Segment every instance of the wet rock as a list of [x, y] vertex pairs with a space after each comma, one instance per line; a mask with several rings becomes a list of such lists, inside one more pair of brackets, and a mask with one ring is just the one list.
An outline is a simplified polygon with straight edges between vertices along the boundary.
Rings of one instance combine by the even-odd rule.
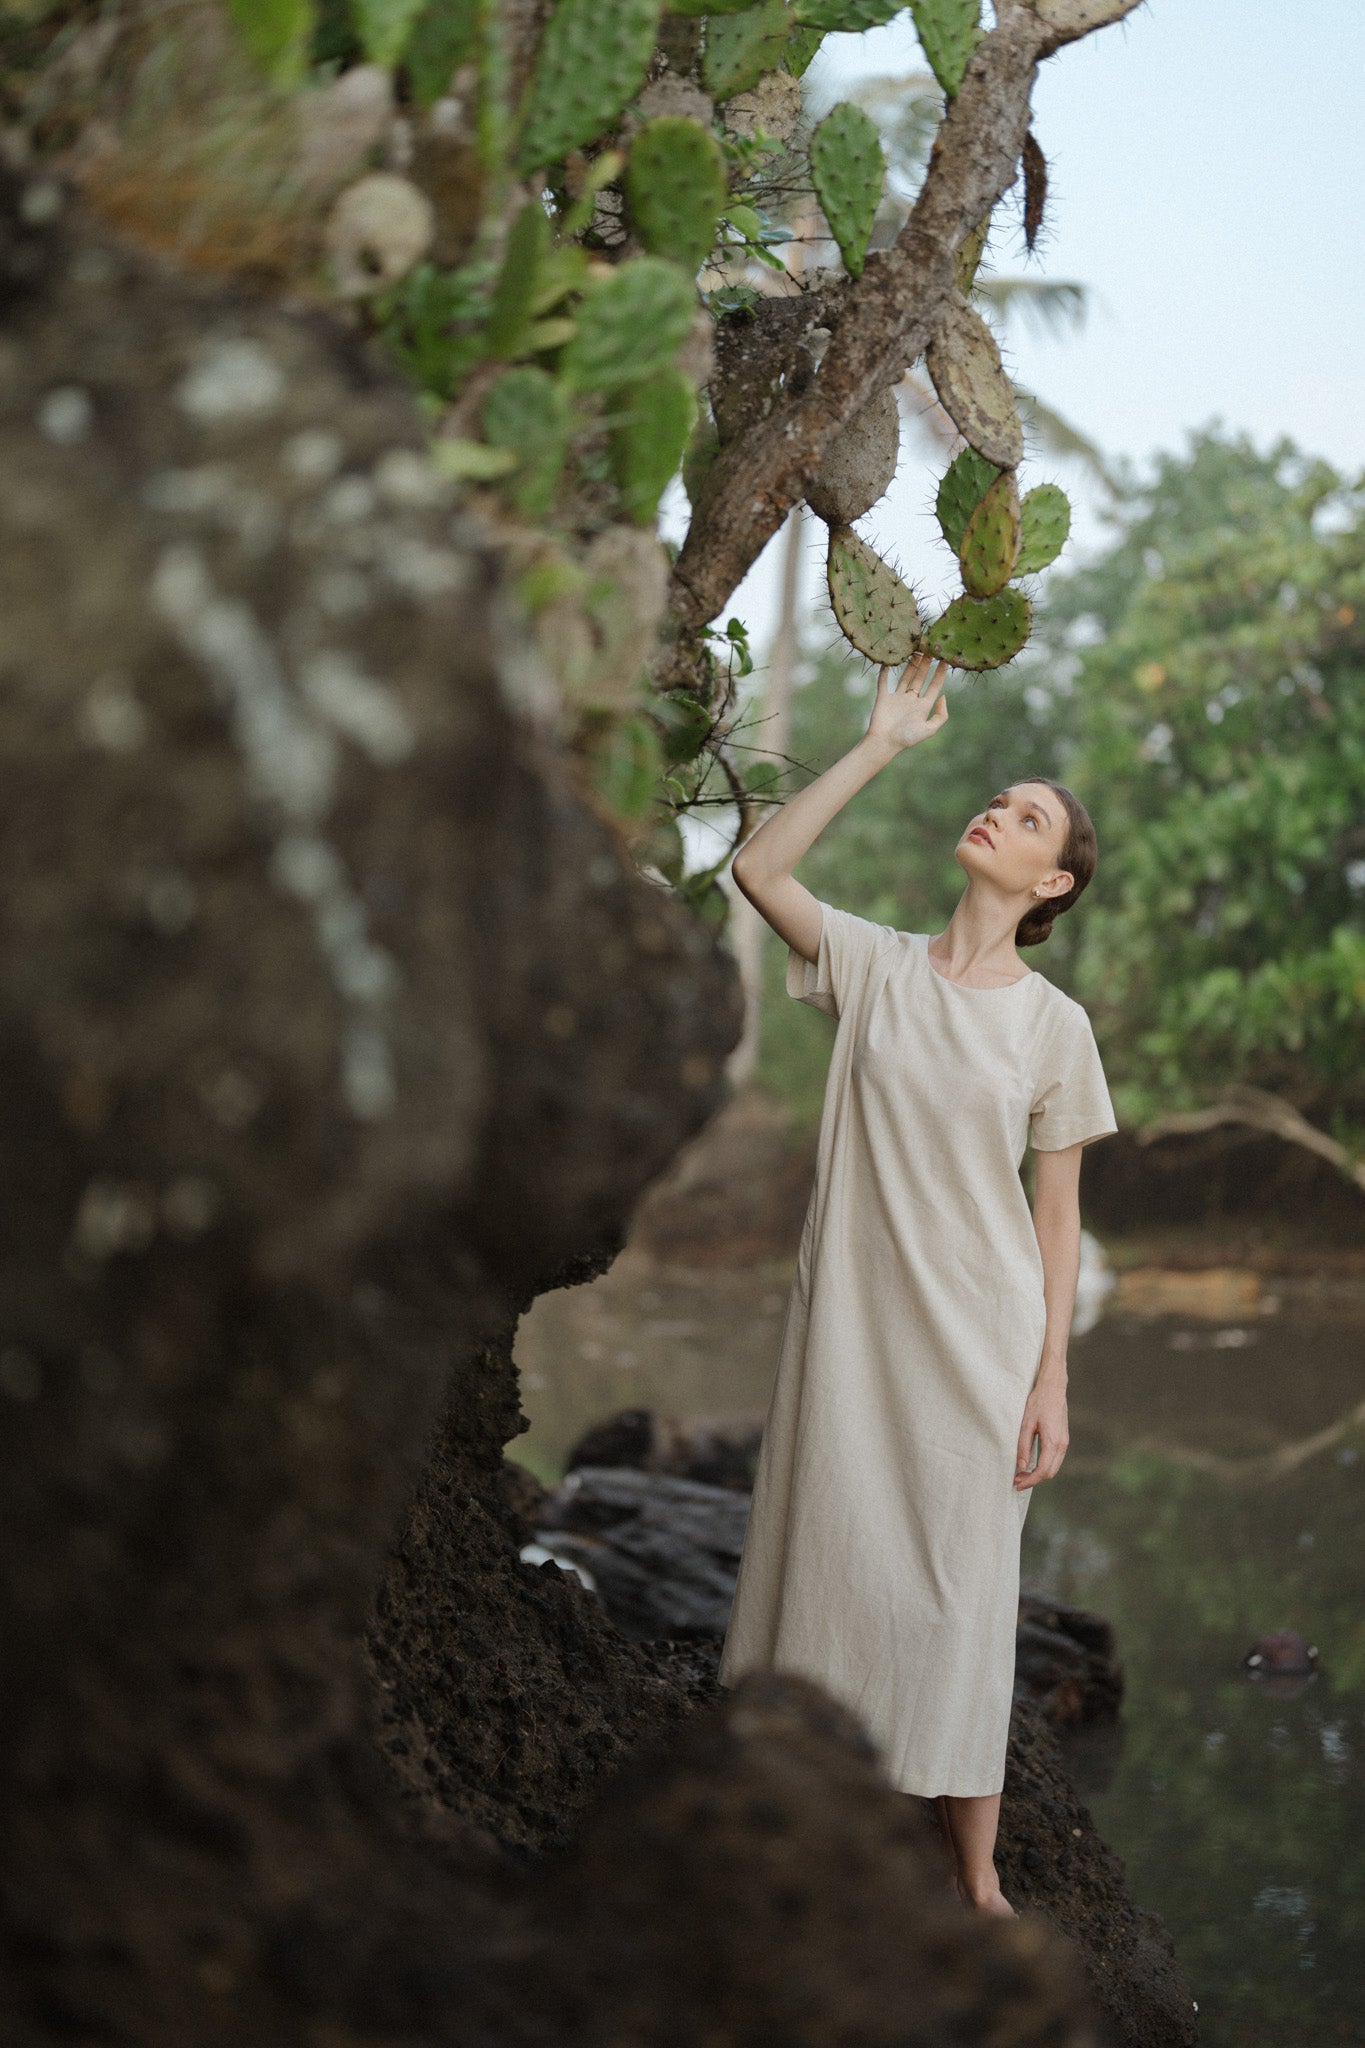
[[569, 1562], [587, 1566], [598, 1598], [617, 1626], [635, 1639], [725, 1634], [749, 1512], [749, 1498], [732, 1490], [663, 1474], [587, 1466], [573, 1471], [546, 1504], [536, 1527], [536, 1539]]
[[663, 1473], [746, 1494], [751, 1493], [764, 1419], [762, 1411], [710, 1418], [674, 1416], [650, 1409], [626, 1409], [589, 1428], [571, 1449], [565, 1461], [567, 1473], [586, 1466], [629, 1467], [645, 1472]]
[[1114, 1628], [1104, 1617], [1025, 1589], [1021, 1590], [1016, 1647], [1015, 1697], [1033, 1700], [1055, 1726], [1072, 1727], [1117, 1714], [1125, 1687]]

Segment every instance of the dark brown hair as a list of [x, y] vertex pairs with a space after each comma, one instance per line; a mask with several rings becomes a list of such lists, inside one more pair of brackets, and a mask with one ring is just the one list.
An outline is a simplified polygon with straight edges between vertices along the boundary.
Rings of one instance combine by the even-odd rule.
[[1062, 894], [1042, 899], [1031, 907], [1016, 927], [1014, 942], [1017, 947], [1041, 944], [1048, 938], [1056, 917], [1072, 907], [1093, 876], [1097, 865], [1097, 838], [1093, 824], [1085, 808], [1069, 789], [1045, 776], [1026, 776], [1017, 779], [1009, 787], [1017, 787], [1024, 783], [1037, 783], [1053, 789], [1061, 799], [1067, 815], [1067, 830], [1056, 866], [1073, 874], [1073, 886]]

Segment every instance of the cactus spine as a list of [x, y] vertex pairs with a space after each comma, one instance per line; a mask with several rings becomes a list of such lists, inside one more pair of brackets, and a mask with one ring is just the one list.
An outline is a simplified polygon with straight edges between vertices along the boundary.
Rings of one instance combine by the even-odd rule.
[[918, 645], [921, 623], [919, 611], [913, 592], [850, 526], [830, 529], [827, 568], [828, 589], [836, 619], [851, 644], [869, 659], [885, 666], [906, 661]]
[[868, 242], [884, 182], [886, 163], [876, 125], [862, 109], [848, 101], [836, 105], [817, 127], [811, 140], [810, 163], [816, 195], [849, 274], [856, 278], [862, 274]]
[[988, 598], [1002, 590], [1014, 571], [1020, 543], [1021, 511], [1015, 471], [1005, 470], [990, 485], [968, 522], [959, 554], [964, 586], [973, 597]]
[[1016, 468], [1023, 455], [1023, 439], [1010, 382], [1003, 369], [999, 349], [990, 329], [958, 291], [950, 296], [943, 321], [926, 351], [926, 365], [941, 402], [965, 438], [987, 459], [1001, 469]]
[[606, 130], [644, 81], [655, 40], [662, 0], [558, 0], [541, 40], [516, 159], [518, 170], [526, 175], [556, 161]]
[[958, 91], [967, 65], [981, 37], [979, 0], [911, 0], [911, 12], [923, 51], [946, 96], [952, 98]]
[[984, 599], [965, 595], [952, 602], [941, 616], [924, 630], [922, 642], [924, 650], [956, 667], [972, 671], [998, 667], [1012, 658], [1027, 642], [1031, 621], [1031, 606], [1026, 595], [1011, 585]]
[[696, 395], [689, 379], [677, 368], [669, 368], [621, 392], [622, 410], [611, 436], [611, 463], [629, 518], [646, 526], [654, 521], [662, 493], [679, 468], [697, 413]]
[[784, 0], [763, 0], [761, 5], [749, 7], [744, 13], [708, 19], [702, 70], [703, 85], [718, 103], [752, 87], [764, 72], [775, 69], [781, 62], [793, 23]]
[[563, 350], [561, 378], [569, 389], [598, 390], [639, 382], [665, 368], [687, 334], [696, 304], [690, 279], [675, 265], [659, 257], [643, 256], [622, 264], [580, 304], [576, 317], [576, 331]]
[[1040, 570], [1057, 558], [1069, 532], [1072, 510], [1065, 494], [1057, 485], [1043, 484], [1030, 491], [1022, 500], [1020, 550], [1014, 573], [1022, 575]]
[[670, 258], [694, 274], [713, 247], [718, 219], [727, 194], [724, 160], [717, 140], [697, 120], [683, 116], [660, 116], [643, 127], [632, 145], [626, 175], [626, 186], [635, 225], [646, 248], [658, 256]]

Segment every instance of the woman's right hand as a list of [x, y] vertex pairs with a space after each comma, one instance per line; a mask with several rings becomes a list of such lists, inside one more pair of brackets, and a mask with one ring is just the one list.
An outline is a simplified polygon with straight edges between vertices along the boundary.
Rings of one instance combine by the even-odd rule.
[[922, 651], [913, 655], [895, 682], [888, 688], [886, 679], [892, 675], [892, 667], [882, 667], [878, 673], [876, 697], [867, 734], [898, 750], [919, 743], [939, 730], [948, 717], [946, 686], [949, 664]]

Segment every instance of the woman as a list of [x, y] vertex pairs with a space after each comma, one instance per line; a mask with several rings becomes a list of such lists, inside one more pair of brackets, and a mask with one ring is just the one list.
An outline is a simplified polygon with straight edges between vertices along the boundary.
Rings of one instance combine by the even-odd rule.
[[[993, 1865], [1012, 1696], [1021, 1532], [1033, 1486], [1057, 1474], [1067, 1445], [1067, 1346], [1079, 1268], [1078, 1176], [1083, 1145], [1117, 1128], [1086, 1011], [1018, 958], [1082, 892], [1096, 867], [1094, 828], [1078, 800], [1051, 780], [1033, 779], [1005, 788], [969, 823], [955, 851], [968, 883], [944, 931], [932, 937], [875, 924], [819, 900], [792, 876], [793, 866], [852, 795], [896, 755], [934, 736], [948, 719], [945, 666], [919, 654], [889, 688], [884, 667], [865, 738], [754, 832], [732, 863], [737, 885], [788, 945], [787, 991], [838, 1019], [822, 1115], [818, 1159], [756, 1472], [753, 1502], [719, 1677], [728, 1688], [749, 1668], [796, 1670], [817, 1680], [864, 1719], [901, 1790], [937, 1801], [958, 1896], [986, 1913], [1013, 1915]], [[1032, 1214], [1018, 1172], [1030, 1130], [1038, 1160]]]

